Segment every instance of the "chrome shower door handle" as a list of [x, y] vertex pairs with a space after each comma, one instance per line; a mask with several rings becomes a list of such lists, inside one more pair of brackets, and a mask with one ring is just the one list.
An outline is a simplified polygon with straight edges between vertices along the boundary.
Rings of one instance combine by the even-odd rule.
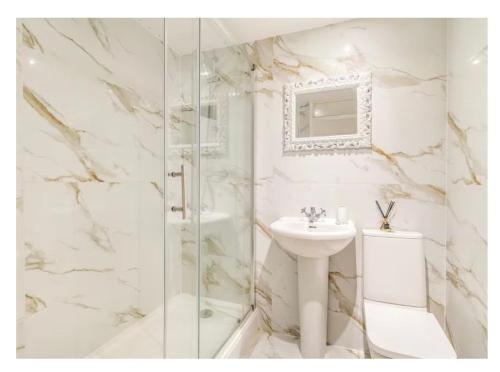
[[173, 171], [166, 174], [170, 177], [181, 177], [181, 198], [182, 206], [180, 207], [173, 206], [170, 208], [172, 212], [182, 212], [182, 218], [185, 219], [186, 217], [186, 207], [185, 186], [185, 178], [184, 165], [181, 165], [181, 169], [178, 173]]

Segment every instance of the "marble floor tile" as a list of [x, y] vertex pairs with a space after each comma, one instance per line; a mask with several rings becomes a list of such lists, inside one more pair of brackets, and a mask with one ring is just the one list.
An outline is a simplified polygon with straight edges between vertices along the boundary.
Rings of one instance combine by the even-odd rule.
[[[254, 349], [248, 351], [248, 358], [265, 359], [293, 359], [302, 358], [299, 347], [299, 341], [291, 337], [284, 335], [274, 333], [270, 334], [261, 330], [260, 329]], [[358, 350], [329, 345], [324, 358], [351, 359], [355, 359], [364, 358], [364, 353], [362, 350]]]

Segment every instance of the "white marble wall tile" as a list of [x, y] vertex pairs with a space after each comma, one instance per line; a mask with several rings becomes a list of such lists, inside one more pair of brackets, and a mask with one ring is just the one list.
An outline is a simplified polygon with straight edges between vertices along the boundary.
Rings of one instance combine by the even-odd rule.
[[260, 328], [269, 333], [273, 333], [272, 318], [272, 303], [273, 299], [271, 286], [272, 282], [272, 267], [270, 261], [269, 249], [271, 242], [270, 233], [266, 225], [261, 224], [258, 220], [256, 220], [255, 243], [255, 247], [260, 247], [256, 249], [255, 276], [255, 296], [257, 311], [259, 311], [260, 317]]
[[[22, 193], [19, 200], [20, 209], [18, 242], [23, 249], [18, 253], [23, 269], [18, 290], [25, 313], [19, 337], [24, 343], [22, 357], [82, 357], [160, 304], [163, 296], [162, 288], [148, 286], [162, 281], [162, 265], [160, 253], [162, 248], [163, 168], [163, 42], [136, 21], [129, 19], [25, 19], [17, 21], [18, 113], [18, 186]], [[149, 20], [162, 28], [162, 20]]]
[[448, 21], [448, 71], [449, 75], [448, 94], [448, 107], [447, 208], [446, 324], [449, 334], [459, 357], [470, 358], [483, 358], [487, 357], [487, 208], [487, 23], [485, 19], [455, 19]]
[[[345, 205], [359, 230], [353, 245], [331, 260], [328, 340], [330, 344], [364, 351], [364, 322], [362, 312], [362, 265], [361, 258], [362, 228], [379, 226], [380, 220], [374, 201], [396, 200], [396, 210], [392, 222], [394, 228], [419, 231], [424, 234], [428, 276], [429, 308], [444, 326], [445, 282], [445, 184], [446, 73], [445, 22], [441, 20], [406, 19], [402, 20], [373, 19], [348, 21], [312, 30], [267, 39], [248, 45], [247, 50], [257, 67], [255, 92], [256, 152], [256, 177], [255, 181], [258, 267], [257, 284], [258, 303], [271, 331], [290, 334], [290, 329], [294, 329], [294, 337], [298, 337], [296, 262], [269, 238], [269, 224], [282, 215], [297, 215], [303, 206], [322, 206], [333, 217], [337, 206]], [[285, 83], [333, 76], [354, 71], [371, 71], [373, 75], [373, 147], [371, 151], [346, 151], [327, 154], [282, 155], [282, 87]]]
[[137, 288], [134, 289], [139, 293], [139, 306], [145, 314], [149, 313], [163, 304], [164, 290], [165, 251], [164, 238], [165, 231], [164, 216], [164, 194], [162, 184], [155, 184], [151, 183], [139, 183], [136, 190], [138, 199], [137, 201], [136, 220], [138, 235], [138, 245], [139, 249], [137, 266], [138, 270]]
[[[26, 354], [32, 356], [81, 356], [99, 345], [122, 328], [122, 324], [127, 323], [145, 315], [138, 307], [139, 284], [137, 232], [135, 202], [125, 203], [135, 191], [133, 186], [118, 185], [111, 190], [103, 190], [107, 185], [89, 184], [77, 189], [75, 184], [53, 184], [42, 183], [26, 185], [24, 222], [25, 228], [24, 240], [26, 256], [25, 289], [27, 317], [25, 327], [27, 347]], [[45, 337], [52, 332], [50, 342], [40, 343], [40, 337]], [[106, 206], [102, 204], [102, 196], [107, 199]], [[99, 333], [95, 329], [99, 323]], [[44, 195], [41, 200], [38, 195]]]
[[[150, 34], [132, 23], [128, 33], [138, 33], [136, 37], [125, 37], [127, 29], [116, 20], [104, 22], [109, 29], [107, 35], [113, 54], [97, 43], [89, 20], [59, 20], [55, 21], [31, 20], [20, 23], [19, 39], [25, 37], [28, 32], [36, 36], [38, 43], [46, 48], [39, 50], [20, 44], [18, 58], [21, 64], [24, 98], [19, 104], [30, 106], [22, 110], [22, 121], [29, 124], [22, 146], [27, 153], [25, 157], [25, 171], [47, 180], [59, 179], [72, 180], [110, 180], [140, 179], [139, 170], [144, 173], [144, 169], [138, 161], [141, 150], [146, 157], [150, 155], [139, 143], [161, 154], [162, 138], [163, 116], [162, 88], [156, 77], [162, 75], [163, 61], [158, 53], [162, 44], [149, 41]], [[153, 54], [155, 58], [148, 59], [145, 66], [143, 56]], [[144, 71], [144, 74], [135, 74], [131, 71]], [[133, 52], [127, 51], [127, 48], [138, 48]], [[155, 178], [160, 179], [158, 171]], [[50, 84], [45, 83], [50, 78]]]

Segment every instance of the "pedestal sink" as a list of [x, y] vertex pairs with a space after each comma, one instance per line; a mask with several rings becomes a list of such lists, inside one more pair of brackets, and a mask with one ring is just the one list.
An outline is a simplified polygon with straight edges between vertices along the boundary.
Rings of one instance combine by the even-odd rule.
[[300, 346], [302, 356], [306, 358], [323, 358], [326, 351], [328, 296], [329, 256], [336, 254], [346, 247], [356, 234], [356, 229], [352, 221], [342, 224], [337, 224], [335, 219], [325, 218], [311, 224], [307, 218], [289, 217], [283, 217], [272, 223], [270, 227], [276, 240], [282, 248], [298, 256], [298, 277], [300, 328], [301, 333]]

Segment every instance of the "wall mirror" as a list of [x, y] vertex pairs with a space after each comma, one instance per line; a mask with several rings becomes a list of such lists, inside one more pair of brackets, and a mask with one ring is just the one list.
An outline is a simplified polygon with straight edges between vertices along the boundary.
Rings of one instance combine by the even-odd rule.
[[284, 152], [293, 152], [323, 150], [371, 148], [371, 113], [372, 109], [371, 98], [371, 73], [357, 73], [327, 79], [305, 82], [301, 82], [285, 85], [283, 91], [284, 116], [283, 145]]
[[[217, 99], [202, 99], [200, 106], [200, 139], [201, 155], [220, 155], [226, 153], [227, 141], [227, 100], [224, 96]], [[196, 111], [189, 105], [180, 105], [171, 107], [170, 114], [170, 124], [169, 147], [172, 151], [184, 153], [188, 153], [191, 151], [193, 140], [195, 133], [194, 128]]]

